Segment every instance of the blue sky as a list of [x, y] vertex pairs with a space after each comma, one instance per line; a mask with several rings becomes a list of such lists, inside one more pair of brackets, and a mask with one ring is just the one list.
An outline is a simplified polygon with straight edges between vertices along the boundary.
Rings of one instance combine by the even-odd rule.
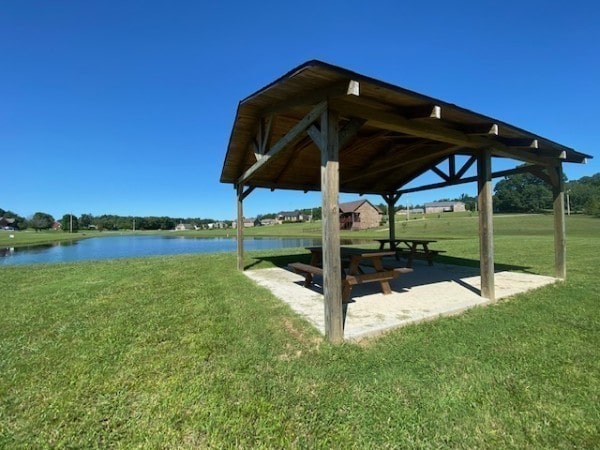
[[[21, 1], [3, 1], [0, 7], [0, 157], [3, 179], [0, 207], [27, 216], [41, 210], [60, 218], [64, 213], [85, 214], [154, 215], [232, 219], [236, 213], [233, 187], [218, 182], [237, 105], [242, 99], [308, 59], [318, 59], [489, 115], [594, 156], [600, 132], [596, 117], [600, 98], [600, 3], [594, 1], [466, 1], [390, 2], [342, 1], [263, 2], [135, 1]], [[245, 202], [246, 216], [321, 205], [317, 193], [257, 190]], [[475, 185], [464, 186], [409, 195], [411, 204], [476, 192]], [[600, 172], [600, 161], [597, 157], [584, 165], [565, 164], [565, 173], [570, 180]]]

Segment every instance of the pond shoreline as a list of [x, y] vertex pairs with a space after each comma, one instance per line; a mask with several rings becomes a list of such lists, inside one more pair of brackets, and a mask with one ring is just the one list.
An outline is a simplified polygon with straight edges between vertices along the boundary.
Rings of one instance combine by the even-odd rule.
[[[158, 256], [205, 253], [235, 253], [237, 245], [236, 237], [213, 237], [183, 236], [171, 234], [114, 234], [110, 235], [98, 236], [83, 236], [78, 240], [64, 240], [19, 247], [0, 247], [0, 266], [54, 263]], [[311, 247], [321, 245], [321, 238], [300, 238], [249, 236], [244, 239], [244, 246], [247, 251]], [[343, 240], [343, 245], [373, 243], [369, 240], [359, 239], [357, 240]]]

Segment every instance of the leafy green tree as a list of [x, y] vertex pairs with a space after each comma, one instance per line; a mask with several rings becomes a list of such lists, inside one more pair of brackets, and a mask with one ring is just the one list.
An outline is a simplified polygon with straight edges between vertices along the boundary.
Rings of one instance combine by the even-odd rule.
[[93, 214], [89, 213], [87, 214], [83, 214], [79, 217], [78, 221], [79, 225], [82, 229], [89, 229], [90, 225], [94, 225], [94, 219]]
[[464, 193], [456, 200], [463, 202], [465, 205], [465, 209], [468, 211], [475, 211], [476, 209], [477, 202], [477, 198]]
[[570, 209], [575, 212], [580, 212], [582, 211], [588, 214], [596, 215], [590, 211], [594, 211], [594, 201], [600, 198], [600, 173], [594, 174], [596, 175], [583, 177], [578, 180], [569, 182], [565, 187], [565, 191], [569, 197]]
[[16, 220], [16, 225], [17, 229], [22, 230], [24, 230], [28, 228], [28, 221], [23, 217], [12, 211], [8, 210], [4, 210], [0, 207], [0, 217], [2, 217], [11, 218]]
[[29, 222], [30, 226], [37, 231], [51, 228], [54, 222], [53, 216], [49, 214], [41, 212], [36, 212], [32, 217]]
[[508, 176], [497, 183], [494, 189], [494, 204], [496, 209], [501, 212], [531, 212], [549, 208], [552, 206], [552, 192], [550, 188], [543, 180], [528, 173], [522, 173]]
[[585, 205], [582, 211], [586, 214], [593, 215], [597, 217], [600, 217], [600, 199], [596, 197], [597, 198], [591, 198]]
[[67, 232], [73, 232], [75, 233], [79, 231], [79, 221], [77, 216], [70, 214], [66, 214], [62, 216], [61, 223], [61, 227], [62, 231]]

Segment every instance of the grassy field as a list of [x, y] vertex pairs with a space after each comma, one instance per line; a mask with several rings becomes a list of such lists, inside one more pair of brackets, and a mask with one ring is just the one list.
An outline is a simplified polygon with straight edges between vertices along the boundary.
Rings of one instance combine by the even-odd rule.
[[[235, 270], [234, 254], [196, 255], [0, 268], [0, 392], [0, 448], [122, 447], [163, 448], [283, 447], [349, 448], [598, 448], [600, 441], [600, 290], [597, 273], [600, 220], [571, 216], [568, 221], [568, 280], [466, 314], [400, 329], [376, 340], [333, 347], [285, 305]], [[552, 218], [546, 216], [496, 217], [496, 259], [499, 264], [515, 265], [533, 273], [553, 274]], [[442, 218], [397, 225], [399, 234], [445, 238], [438, 246], [447, 250], [445, 260], [477, 264], [476, 218]], [[249, 253], [246, 263], [254, 269], [297, 259], [304, 249]]]

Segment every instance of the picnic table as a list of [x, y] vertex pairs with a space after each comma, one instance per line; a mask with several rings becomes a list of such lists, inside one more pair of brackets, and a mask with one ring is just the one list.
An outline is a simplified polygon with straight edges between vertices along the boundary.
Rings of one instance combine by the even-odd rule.
[[[383, 294], [390, 294], [392, 291], [388, 281], [396, 278], [402, 274], [412, 272], [412, 268], [389, 268], [384, 266], [382, 258], [388, 256], [395, 256], [395, 251], [372, 251], [354, 248], [343, 247], [340, 249], [342, 260], [342, 301], [347, 304], [353, 285], [374, 282], [379, 282]], [[322, 262], [323, 251], [321, 247], [306, 247], [311, 253], [311, 261], [309, 265], [301, 263], [292, 263], [288, 265], [296, 272], [305, 275], [305, 285], [307, 287], [312, 283], [313, 275], [323, 275]], [[361, 267], [361, 263], [375, 270], [373, 271], [365, 272]]]
[[423, 257], [427, 260], [429, 265], [432, 266], [434, 257], [440, 253], [444, 253], [446, 251], [430, 249], [428, 244], [437, 242], [437, 240], [430, 239], [411, 239], [402, 238], [393, 240], [387, 239], [376, 239], [380, 246], [379, 249], [383, 250], [386, 245], [395, 252], [397, 259], [401, 256], [407, 257], [407, 267], [412, 267], [414, 259], [418, 257]]

